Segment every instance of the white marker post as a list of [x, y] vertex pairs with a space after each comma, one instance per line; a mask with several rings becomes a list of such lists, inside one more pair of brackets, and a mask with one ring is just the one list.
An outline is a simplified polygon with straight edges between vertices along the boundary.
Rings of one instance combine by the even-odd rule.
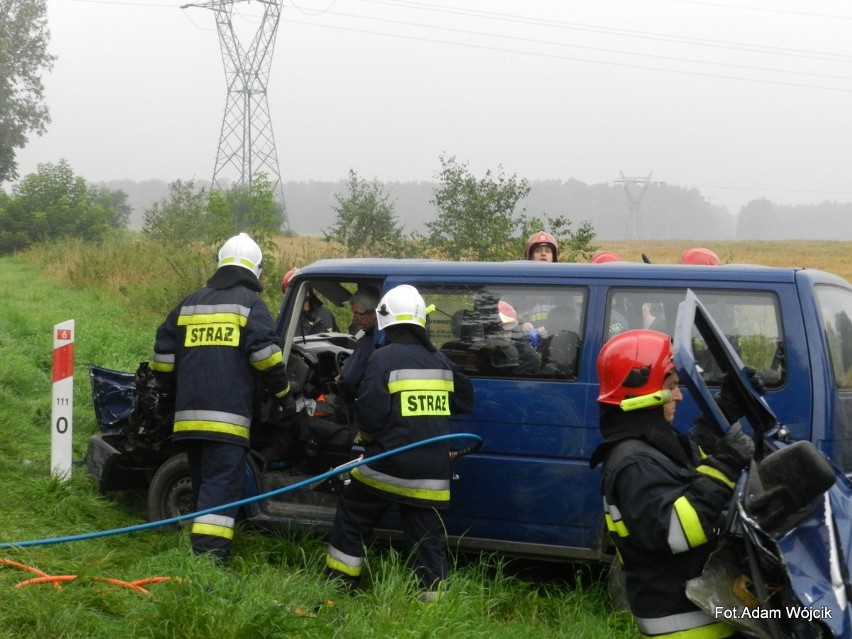
[[52, 399], [51, 475], [59, 479], [70, 479], [72, 464], [72, 427], [73, 393], [74, 341], [75, 321], [73, 319], [54, 326], [53, 346]]

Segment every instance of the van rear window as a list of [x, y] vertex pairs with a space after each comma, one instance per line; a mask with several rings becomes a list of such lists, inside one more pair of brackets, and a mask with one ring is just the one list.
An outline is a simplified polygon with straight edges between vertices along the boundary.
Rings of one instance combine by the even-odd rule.
[[436, 306], [430, 315], [427, 327], [431, 341], [454, 362], [461, 371], [472, 376], [573, 380], [577, 378], [583, 315], [588, 293], [584, 288], [479, 285], [475, 286], [441, 287], [417, 286], [428, 304]]
[[816, 291], [823, 328], [830, 356], [835, 383], [838, 388], [845, 389], [852, 389], [852, 319], [850, 315], [852, 311], [852, 291], [840, 287], [828, 285], [818, 285]]
[[[778, 298], [771, 292], [693, 289], [745, 364], [756, 368], [767, 389], [782, 386], [786, 377], [786, 356]], [[673, 335], [679, 302], [685, 298], [685, 288], [633, 288], [614, 288], [609, 291], [605, 326], [609, 337], [630, 329], [651, 329]], [[702, 375], [706, 384], [713, 386], [721, 384], [721, 373], [709, 358], [703, 358], [701, 341], [697, 335], [694, 343], [696, 360], [700, 363], [707, 362]]]

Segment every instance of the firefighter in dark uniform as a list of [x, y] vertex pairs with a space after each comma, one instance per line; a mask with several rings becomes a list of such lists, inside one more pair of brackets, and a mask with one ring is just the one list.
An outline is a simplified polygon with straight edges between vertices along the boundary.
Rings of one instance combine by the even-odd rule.
[[[194, 511], [201, 511], [242, 499], [246, 456], [249, 445], [250, 428], [261, 390], [278, 400], [281, 420], [295, 416], [295, 406], [270, 312], [260, 296], [261, 249], [247, 234], [241, 233], [225, 242], [219, 252], [217, 270], [204, 287], [186, 297], [167, 317], [157, 330], [151, 366], [160, 385], [175, 392], [173, 441], [185, 449], [188, 455], [193, 491]], [[194, 553], [208, 553], [223, 561], [229, 559], [238, 507], [196, 517], [191, 526], [191, 546]]]
[[[376, 312], [378, 329], [385, 331], [386, 343], [370, 357], [356, 400], [356, 423], [365, 451], [365, 458], [415, 442], [449, 433], [449, 415], [459, 412], [469, 412], [473, 406], [473, 386], [430, 341], [425, 330], [426, 318], [425, 303], [417, 290], [408, 284], [389, 290], [380, 301]], [[443, 441], [413, 449], [352, 469], [350, 482], [341, 494], [326, 558], [327, 574], [333, 578], [339, 578], [352, 587], [357, 587], [362, 572], [363, 550], [377, 524], [392, 504], [398, 504], [406, 545], [412, 554], [411, 560], [423, 589], [420, 598], [424, 601], [434, 601], [449, 570], [446, 540], [438, 510], [448, 507], [450, 499], [451, 458], [448, 445]]]
[[[677, 403], [682, 399], [669, 336], [652, 330], [631, 330], [617, 335], [605, 344], [598, 356], [600, 427], [604, 441], [591, 456], [591, 467], [603, 462], [602, 485], [606, 523], [624, 569], [629, 606], [643, 637], [690, 639], [712, 639], [737, 636], [734, 629], [698, 608], [685, 594], [687, 580], [699, 576], [717, 541], [715, 529], [732, 494], [736, 480], [752, 458], [755, 444], [735, 423], [725, 436], [714, 441], [712, 454], [707, 457], [691, 438], [671, 428]], [[652, 406], [628, 411], [621, 408], [622, 401], [629, 398], [647, 398]]]

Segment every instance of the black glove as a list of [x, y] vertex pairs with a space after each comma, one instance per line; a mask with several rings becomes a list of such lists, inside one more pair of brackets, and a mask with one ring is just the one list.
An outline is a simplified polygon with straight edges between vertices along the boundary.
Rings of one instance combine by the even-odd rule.
[[[740, 400], [728, 375], [724, 374], [720, 391], [715, 397], [716, 402], [729, 423], [735, 422], [745, 414], [745, 409]], [[756, 370], [752, 367], [746, 366], [744, 370], [755, 391], [762, 396], [766, 391], [765, 386]]]
[[720, 471], [733, 481], [737, 480], [740, 474], [750, 463], [753, 457], [755, 448], [753, 440], [743, 432], [739, 423], [734, 423], [728, 431], [716, 444], [714, 453], [706, 459], [705, 463]]
[[295, 400], [294, 400], [292, 390], [285, 395], [279, 398], [279, 402], [283, 420], [287, 422], [295, 418], [297, 412]]

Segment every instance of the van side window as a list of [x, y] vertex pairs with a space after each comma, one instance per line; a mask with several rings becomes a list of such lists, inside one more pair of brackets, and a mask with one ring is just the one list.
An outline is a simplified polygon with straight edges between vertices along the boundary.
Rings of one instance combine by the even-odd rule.
[[[766, 388], [779, 388], [786, 379], [786, 355], [777, 297], [772, 292], [711, 290], [712, 289], [693, 289], [718, 324], [745, 364], [753, 367], [759, 372]], [[678, 305], [685, 297], [685, 288], [645, 288], [611, 288], [608, 298], [605, 326], [609, 338], [625, 330], [648, 328], [673, 335]], [[702, 353], [702, 341], [696, 336], [694, 353], [699, 364], [705, 365], [703, 375], [705, 383], [713, 386], [721, 384], [721, 374], [707, 353]]]
[[835, 384], [839, 389], [852, 389], [852, 319], [849, 314], [852, 309], [852, 293], [846, 289], [828, 285], [820, 285], [815, 288], [825, 337], [831, 361]]
[[587, 296], [585, 289], [488, 285], [443, 287], [420, 285], [418, 289], [428, 304], [436, 306], [429, 316], [427, 327], [431, 341], [454, 362], [461, 371], [471, 376], [573, 380], [577, 378], [583, 320]]

